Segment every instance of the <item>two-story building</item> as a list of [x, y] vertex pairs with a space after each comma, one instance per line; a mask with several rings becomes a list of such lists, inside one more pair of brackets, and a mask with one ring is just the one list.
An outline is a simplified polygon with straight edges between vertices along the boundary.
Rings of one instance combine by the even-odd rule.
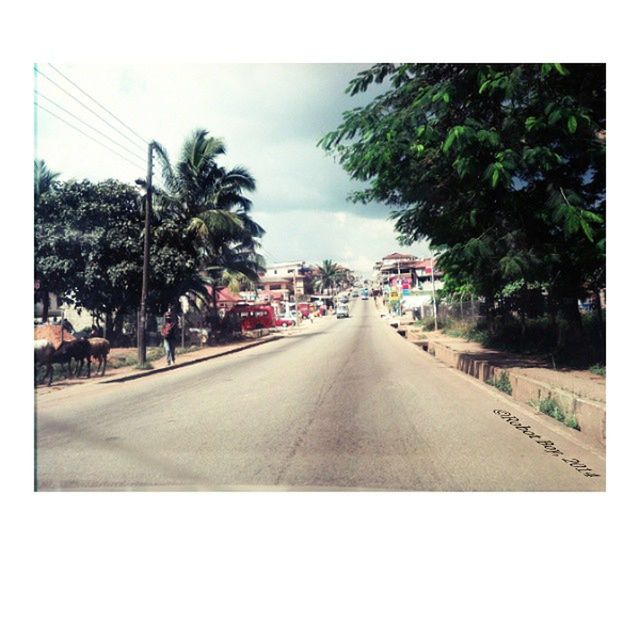
[[285, 302], [292, 301], [296, 298], [301, 299], [311, 291], [311, 270], [304, 261], [294, 261], [290, 262], [276, 263], [267, 266], [257, 285], [258, 297], [262, 302]]

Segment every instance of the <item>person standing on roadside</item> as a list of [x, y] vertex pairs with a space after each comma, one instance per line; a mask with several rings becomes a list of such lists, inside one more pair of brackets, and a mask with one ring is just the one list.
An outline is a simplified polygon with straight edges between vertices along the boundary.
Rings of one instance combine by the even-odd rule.
[[177, 316], [174, 305], [170, 304], [164, 316], [164, 323], [161, 332], [163, 338], [163, 342], [167, 360], [167, 367], [175, 363], [175, 352], [177, 328]]

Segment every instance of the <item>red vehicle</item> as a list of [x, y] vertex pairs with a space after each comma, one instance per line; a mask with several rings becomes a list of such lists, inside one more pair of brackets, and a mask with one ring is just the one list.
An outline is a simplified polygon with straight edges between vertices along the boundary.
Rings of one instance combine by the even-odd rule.
[[311, 303], [301, 302], [298, 305], [298, 309], [300, 313], [303, 318], [307, 318], [310, 316], [312, 309]]
[[261, 305], [241, 304], [237, 304], [227, 314], [228, 321], [232, 323], [236, 326], [243, 332], [278, 326], [274, 310], [270, 305], [265, 304]]
[[281, 327], [288, 327], [294, 325], [294, 320], [287, 318], [277, 318], [274, 310], [272, 306], [267, 304], [245, 304], [241, 303], [234, 306], [228, 313], [225, 319], [228, 322], [237, 330], [244, 332], [266, 328]]

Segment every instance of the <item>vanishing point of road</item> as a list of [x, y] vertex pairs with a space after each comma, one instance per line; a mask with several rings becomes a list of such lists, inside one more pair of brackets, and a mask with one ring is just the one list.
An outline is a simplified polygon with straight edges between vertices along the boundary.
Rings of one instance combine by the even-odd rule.
[[[605, 456], [572, 431], [490, 387], [444, 365], [400, 338], [381, 318], [374, 301], [353, 302], [350, 319], [322, 318], [305, 330], [256, 347], [197, 364], [128, 381], [82, 385], [36, 398], [36, 488], [42, 490], [319, 490], [514, 491], [603, 491]], [[503, 416], [515, 416], [528, 430], [519, 430]], [[589, 477], [579, 470], [582, 463], [598, 475]]]

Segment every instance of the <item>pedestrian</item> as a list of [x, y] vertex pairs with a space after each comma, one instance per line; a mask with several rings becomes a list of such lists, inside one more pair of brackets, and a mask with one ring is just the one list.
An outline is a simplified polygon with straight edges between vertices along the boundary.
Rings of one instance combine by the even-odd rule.
[[161, 330], [162, 337], [167, 360], [167, 367], [175, 363], [175, 351], [177, 327], [177, 317], [174, 305], [170, 304], [164, 316], [164, 324]]

